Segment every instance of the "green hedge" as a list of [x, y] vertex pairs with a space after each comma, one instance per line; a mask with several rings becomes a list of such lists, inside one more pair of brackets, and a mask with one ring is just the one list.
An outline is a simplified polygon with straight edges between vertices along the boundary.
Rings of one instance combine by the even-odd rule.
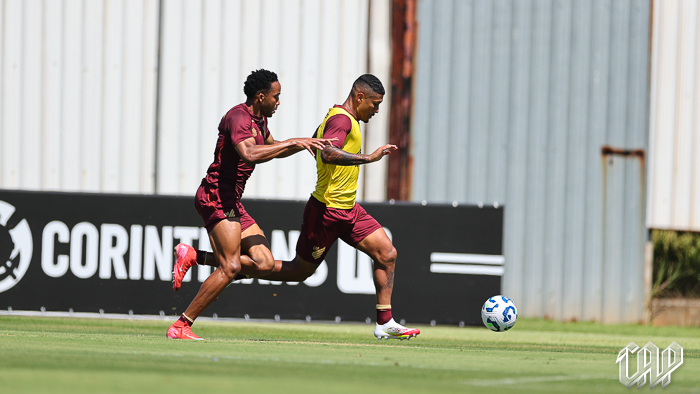
[[651, 237], [654, 247], [652, 298], [670, 297], [700, 298], [700, 233], [670, 231], [666, 230], [652, 230]]

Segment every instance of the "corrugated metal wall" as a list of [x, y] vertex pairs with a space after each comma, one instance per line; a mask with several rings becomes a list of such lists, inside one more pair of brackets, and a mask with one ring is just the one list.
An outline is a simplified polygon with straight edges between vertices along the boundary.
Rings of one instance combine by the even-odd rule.
[[[276, 71], [282, 84], [280, 108], [270, 122], [270, 130], [277, 140], [300, 136], [311, 136], [330, 106], [345, 100], [352, 82], [367, 68], [367, 21], [368, 2], [340, 1], [333, 2], [264, 0], [260, 1], [216, 1], [198, 2], [166, 1], [163, 13], [163, 36], [160, 129], [157, 190], [162, 193], [193, 193], [212, 160], [219, 119], [229, 108], [245, 100], [242, 90], [243, 82], [252, 69], [264, 68]], [[246, 187], [246, 196], [266, 197], [307, 198], [315, 183], [315, 164], [310, 155], [303, 152], [291, 158], [260, 165]]]
[[651, 91], [649, 193], [647, 223], [650, 228], [656, 228], [700, 231], [700, 7], [695, 0], [654, 1], [651, 61]]
[[542, 0], [448, 1], [420, 0], [418, 10], [418, 47], [412, 139], [413, 171], [412, 201], [505, 204], [504, 254], [507, 261], [502, 291], [513, 299], [524, 316], [611, 322], [640, 321], [644, 316], [644, 161], [633, 155], [601, 155], [604, 144], [622, 150], [647, 148], [650, 2], [635, 0]]
[[[389, 51], [382, 50], [390, 40], [388, 0], [260, 0], [170, 0], [161, 2], [154, 0], [43, 0], [0, 0], [0, 52], [2, 59], [0, 106], [0, 187], [14, 189], [179, 194], [192, 196], [212, 159], [219, 120], [229, 108], [245, 100], [242, 89], [245, 78], [253, 69], [266, 68], [277, 72], [282, 84], [281, 107], [269, 123], [273, 135], [277, 140], [311, 135], [331, 105], [343, 103], [355, 78], [369, 70], [380, 76], [388, 87]], [[315, 167], [311, 156], [303, 152], [288, 159], [272, 161], [258, 167], [247, 188], [246, 197], [306, 199], [315, 184]], [[362, 195], [373, 201], [385, 198], [384, 176], [373, 176]], [[374, 145], [386, 143], [387, 121], [380, 118], [369, 125]], [[371, 171], [386, 172], [384, 164], [372, 164]]]
[[153, 152], [157, 53], [158, 1], [79, 1], [4, 0], [0, 6], [2, 13], [0, 20], [2, 71], [0, 75], [2, 90], [0, 97], [1, 138], [0, 187], [13, 189], [38, 190], [148, 192], [153, 190]]

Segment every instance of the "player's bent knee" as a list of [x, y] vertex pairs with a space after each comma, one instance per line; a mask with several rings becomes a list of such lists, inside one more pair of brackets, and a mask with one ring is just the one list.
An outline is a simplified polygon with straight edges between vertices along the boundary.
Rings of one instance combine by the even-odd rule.
[[224, 275], [232, 281], [235, 277], [241, 270], [241, 265], [238, 259], [232, 260], [234, 259], [223, 262], [219, 267]]
[[249, 256], [253, 263], [256, 274], [267, 274], [272, 272], [275, 266], [275, 261], [273, 256], [267, 248], [261, 247], [252, 248], [249, 252]]
[[380, 251], [377, 256], [377, 262], [385, 266], [394, 265], [397, 257], [397, 253], [396, 249], [392, 245], [392, 247], [385, 250]]

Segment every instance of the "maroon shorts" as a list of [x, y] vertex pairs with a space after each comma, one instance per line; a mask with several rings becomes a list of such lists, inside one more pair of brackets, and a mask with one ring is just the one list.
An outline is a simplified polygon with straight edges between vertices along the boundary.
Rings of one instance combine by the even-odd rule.
[[223, 203], [219, 193], [219, 189], [207, 184], [201, 184], [197, 191], [195, 198], [195, 206], [199, 214], [204, 221], [205, 226], [208, 232], [211, 232], [215, 225], [220, 221], [228, 218], [238, 220], [241, 225], [241, 231], [244, 231], [257, 222], [247, 213], [243, 205], [238, 201], [234, 199], [230, 199]]
[[311, 196], [305, 207], [301, 231], [296, 248], [297, 254], [306, 261], [319, 264], [323, 261], [330, 248], [338, 238], [339, 238], [355, 248], [358, 243], [378, 229], [383, 227], [358, 204], [351, 209], [344, 209], [330, 208], [315, 198]]

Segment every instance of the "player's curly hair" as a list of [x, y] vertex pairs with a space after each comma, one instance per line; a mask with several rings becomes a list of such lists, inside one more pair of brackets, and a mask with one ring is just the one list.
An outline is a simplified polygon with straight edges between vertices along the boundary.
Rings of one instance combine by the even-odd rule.
[[259, 69], [252, 72], [247, 78], [244, 84], [244, 93], [248, 99], [253, 99], [255, 95], [261, 92], [266, 93], [270, 91], [272, 83], [278, 81], [277, 73], [263, 69]]
[[381, 82], [375, 75], [371, 74], [363, 74], [354, 81], [353, 86], [353, 91], [357, 90], [361, 88], [369, 89], [375, 93], [381, 95], [385, 95], [385, 90]]

